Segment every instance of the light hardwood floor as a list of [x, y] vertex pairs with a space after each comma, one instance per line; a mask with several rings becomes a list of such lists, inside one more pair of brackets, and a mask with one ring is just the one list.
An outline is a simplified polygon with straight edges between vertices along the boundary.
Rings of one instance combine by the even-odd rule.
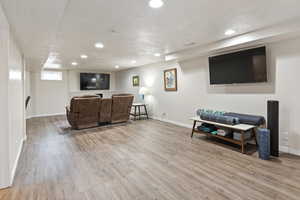
[[117, 125], [78, 131], [71, 131], [64, 116], [37, 118], [28, 121], [28, 138], [25, 143], [18, 167], [13, 187], [5, 190], [0, 190], [0, 200], [13, 199], [23, 200], [40, 199], [100, 200], [121, 199], [138, 199], [142, 200], [155, 199], [169, 200], [206, 199], [218, 200], [229, 199], [237, 200], [242, 199], [272, 200], [276, 199], [291, 200], [300, 200], [300, 157], [284, 154], [278, 159], [274, 159], [270, 161], [262, 161], [257, 158], [257, 154], [247, 155], [241, 154], [238, 149], [219, 144], [215, 145], [215, 142], [196, 134], [192, 140], [190, 136], [190, 130], [170, 124], [153, 120], [137, 121], [122, 125]]

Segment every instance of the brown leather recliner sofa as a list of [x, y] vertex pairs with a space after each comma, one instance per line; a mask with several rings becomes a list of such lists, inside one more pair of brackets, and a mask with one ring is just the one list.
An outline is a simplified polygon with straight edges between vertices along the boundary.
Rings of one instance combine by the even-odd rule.
[[130, 112], [133, 100], [133, 95], [127, 94], [121, 94], [119, 95], [113, 95], [112, 98], [101, 98], [98, 96], [89, 96], [73, 97], [70, 103], [70, 107], [66, 107], [67, 118], [72, 128], [77, 129], [89, 128], [98, 126], [105, 123], [116, 123], [125, 122], [129, 120]]

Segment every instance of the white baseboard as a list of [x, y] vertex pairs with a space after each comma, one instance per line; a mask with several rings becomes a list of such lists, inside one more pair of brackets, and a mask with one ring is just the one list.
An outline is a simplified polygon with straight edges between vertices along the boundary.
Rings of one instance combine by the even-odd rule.
[[300, 156], [300, 150], [295, 149], [284, 146], [280, 146], [279, 149], [281, 152], [287, 153]]
[[193, 126], [191, 121], [191, 124], [187, 124], [183, 123], [170, 120], [157, 117], [153, 116], [150, 118], [157, 120], [169, 123], [183, 127], [189, 128], [193, 128], [191, 127]]
[[289, 148], [285, 146], [279, 146], [279, 151], [287, 153], [289, 152]]
[[66, 115], [65, 113], [54, 113], [52, 114], [43, 114], [37, 115], [27, 116], [26, 119], [36, 118], [41, 117], [46, 117], [53, 116]]
[[18, 165], [22, 150], [23, 146], [24, 140], [23, 140], [20, 145], [18, 151], [17, 158], [15, 160], [12, 170], [10, 178], [10, 186], [12, 186], [14, 179], [16, 171]]

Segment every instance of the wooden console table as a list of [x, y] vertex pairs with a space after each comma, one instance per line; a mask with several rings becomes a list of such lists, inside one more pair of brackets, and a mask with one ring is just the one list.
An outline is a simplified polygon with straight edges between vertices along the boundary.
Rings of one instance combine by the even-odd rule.
[[[141, 116], [146, 116], [148, 120], [149, 118], [146, 106], [146, 104], [140, 103], [133, 103], [132, 106], [134, 109], [134, 113], [130, 113], [130, 115], [134, 116], [134, 120], [136, 120], [136, 117], [139, 117], [139, 120]], [[144, 109], [144, 113], [141, 113], [141, 107], [145, 108]], [[137, 114], [137, 110], [138, 108], [138, 112]]]
[[[223, 124], [215, 122], [203, 120], [199, 117], [194, 117], [190, 119], [193, 120], [193, 128], [192, 130], [191, 137], [193, 137], [194, 132], [207, 135], [208, 136], [210, 136], [221, 139], [225, 141], [233, 143], [241, 146], [241, 152], [244, 153], [245, 153], [245, 148], [246, 142], [253, 139], [253, 136], [256, 144], [256, 146], [258, 146], [256, 137], [256, 133], [255, 130], [256, 126], [244, 124], [240, 124], [234, 125]], [[199, 131], [196, 127], [197, 122], [210, 124], [214, 125], [218, 127], [228, 128], [236, 131], [241, 133], [241, 140], [235, 140], [232, 138], [227, 137], [218, 135], [214, 135], [210, 133], [202, 132], [204, 131]], [[250, 139], [246, 140], [244, 139], [244, 135], [246, 131], [251, 131], [252, 134], [251, 135]]]

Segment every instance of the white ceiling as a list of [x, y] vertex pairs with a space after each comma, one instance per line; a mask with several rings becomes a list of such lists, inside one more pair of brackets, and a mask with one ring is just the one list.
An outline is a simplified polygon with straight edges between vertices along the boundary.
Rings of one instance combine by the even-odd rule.
[[[0, 0], [7, 14], [9, 21], [24, 52], [30, 67], [37, 69], [42, 67], [41, 63], [45, 62], [50, 52], [58, 53], [64, 68], [71, 68], [71, 62], [75, 61], [80, 64], [76, 68], [89, 69], [100, 69], [108, 71], [115, 70], [114, 65], [120, 65], [120, 69], [128, 67], [148, 64], [164, 60], [163, 56], [159, 58], [152, 55], [155, 53], [170, 54], [192, 47], [185, 44], [194, 42], [198, 45], [203, 45], [227, 38], [224, 34], [226, 29], [235, 29], [239, 35], [265, 28], [300, 16], [300, 0], [184, 0], [164, 0], [165, 4], [161, 9], [153, 9], [148, 6], [148, 0], [22, 0]], [[94, 49], [94, 42], [101, 42], [105, 45], [105, 49]], [[80, 54], [85, 54], [90, 57], [86, 60], [80, 60]], [[131, 60], [138, 60], [135, 65], [131, 65]]]

